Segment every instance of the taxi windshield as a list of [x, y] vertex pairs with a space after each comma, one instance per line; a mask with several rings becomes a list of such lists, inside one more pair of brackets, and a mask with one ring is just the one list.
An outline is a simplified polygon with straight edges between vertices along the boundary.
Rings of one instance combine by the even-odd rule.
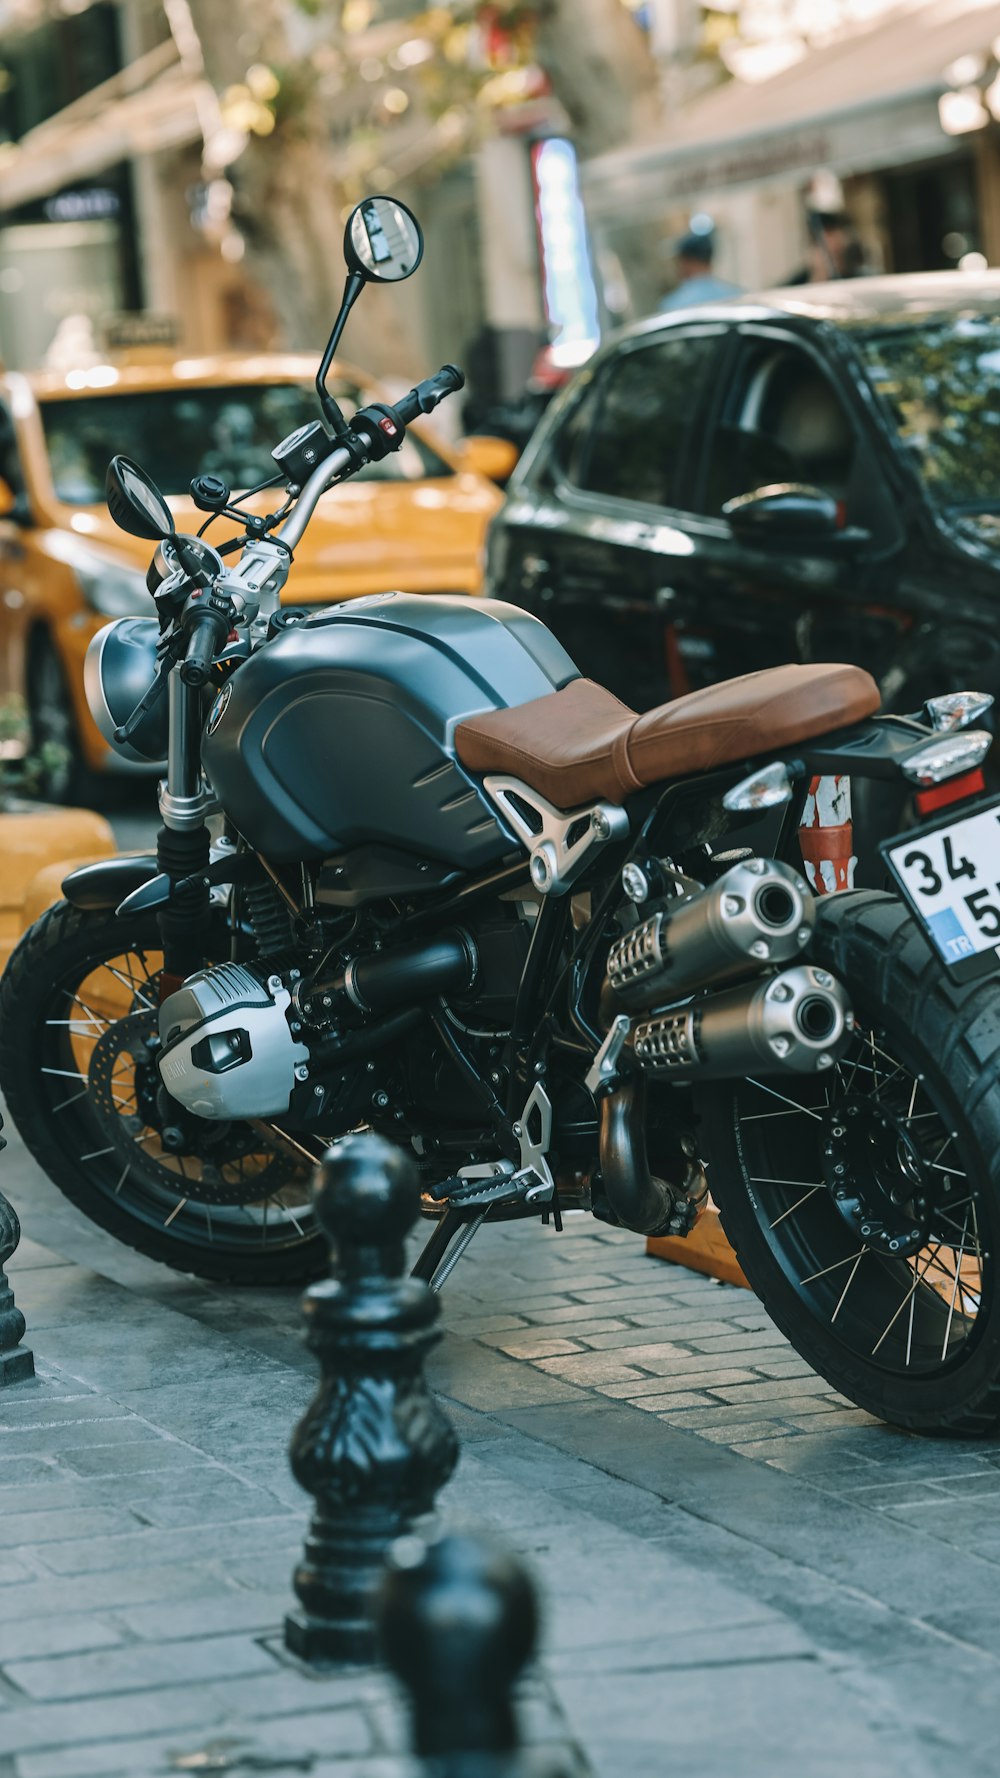
[[[43, 400], [40, 407], [56, 498], [71, 506], [103, 503], [106, 468], [112, 456], [119, 453], [138, 461], [165, 495], [186, 495], [193, 477], [210, 472], [223, 478], [235, 494], [277, 473], [270, 452], [290, 431], [319, 417], [315, 391], [311, 386], [290, 382], [116, 392]], [[356, 479], [414, 481], [452, 474], [449, 464], [411, 432], [400, 450], [364, 470]], [[360, 390], [342, 385], [331, 390], [348, 417], [364, 398]]]
[[857, 339], [869, 379], [936, 506], [953, 514], [1000, 512], [1000, 318], [978, 312], [935, 317]]

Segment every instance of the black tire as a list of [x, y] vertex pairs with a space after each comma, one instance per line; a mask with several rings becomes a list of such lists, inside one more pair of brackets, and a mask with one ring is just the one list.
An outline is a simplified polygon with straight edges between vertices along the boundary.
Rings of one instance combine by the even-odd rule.
[[[800, 1355], [852, 1402], [888, 1422], [918, 1433], [971, 1437], [995, 1435], [1000, 1429], [1000, 1306], [995, 1257], [1000, 1236], [1000, 986], [995, 977], [956, 986], [903, 905], [888, 895], [861, 890], [822, 900], [811, 957], [836, 975], [851, 995], [859, 1027], [851, 1048], [829, 1075], [722, 1084], [699, 1092], [699, 1107], [713, 1193], [726, 1233], [755, 1292]], [[909, 1252], [887, 1251], [891, 1239]]]
[[154, 1084], [152, 1065], [135, 1061], [141, 1033], [151, 1021], [160, 942], [154, 915], [138, 915], [128, 923], [105, 913], [83, 912], [63, 902], [52, 907], [21, 939], [0, 979], [0, 1083], [13, 1121], [34, 1158], [62, 1192], [93, 1221], [129, 1246], [180, 1271], [219, 1281], [246, 1284], [302, 1284], [320, 1275], [330, 1262], [325, 1242], [317, 1231], [308, 1198], [312, 1167], [244, 1125], [230, 1125], [216, 1148], [169, 1154], [159, 1139], [151, 1088], [142, 1087], [143, 1067]]
[[108, 774], [96, 772], [86, 763], [62, 663], [48, 633], [38, 630], [31, 639], [26, 672], [26, 697], [31, 743], [34, 793], [44, 800], [59, 804], [103, 808], [115, 806], [121, 794], [121, 784]]

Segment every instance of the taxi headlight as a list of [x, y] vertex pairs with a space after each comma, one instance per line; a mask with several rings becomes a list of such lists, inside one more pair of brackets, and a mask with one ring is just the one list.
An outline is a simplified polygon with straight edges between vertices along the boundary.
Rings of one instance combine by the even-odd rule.
[[147, 588], [143, 572], [120, 558], [94, 549], [75, 538], [63, 535], [50, 539], [50, 551], [73, 571], [85, 600], [92, 610], [105, 617], [152, 616], [153, 604]]

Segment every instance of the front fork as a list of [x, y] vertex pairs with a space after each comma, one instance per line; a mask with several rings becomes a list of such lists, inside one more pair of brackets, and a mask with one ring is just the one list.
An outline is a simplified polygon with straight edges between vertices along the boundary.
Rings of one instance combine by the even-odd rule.
[[[205, 820], [214, 803], [202, 779], [200, 755], [202, 720], [201, 691], [181, 680], [179, 665], [170, 671], [168, 686], [169, 741], [166, 779], [159, 785], [159, 809], [162, 823], [157, 836], [157, 868], [175, 883], [192, 877], [203, 878], [209, 861], [210, 834]], [[161, 1001], [204, 963], [207, 947], [210, 899], [209, 885], [198, 880], [174, 895], [158, 915], [164, 960], [160, 991]]]

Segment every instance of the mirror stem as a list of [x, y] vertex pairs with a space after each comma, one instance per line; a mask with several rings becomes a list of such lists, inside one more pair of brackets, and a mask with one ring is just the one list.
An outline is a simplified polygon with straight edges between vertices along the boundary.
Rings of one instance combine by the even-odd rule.
[[353, 271], [348, 274], [340, 310], [322, 359], [316, 379], [316, 389], [324, 416], [333, 428], [334, 435], [340, 437], [349, 430], [348, 425], [338, 405], [326, 388], [326, 381], [349, 314], [362, 290], [366, 281], [360, 273]]
[[183, 538], [174, 533], [170, 540], [175, 550], [180, 566], [190, 581], [202, 589], [212, 584], [212, 576], [206, 569], [202, 556]]

